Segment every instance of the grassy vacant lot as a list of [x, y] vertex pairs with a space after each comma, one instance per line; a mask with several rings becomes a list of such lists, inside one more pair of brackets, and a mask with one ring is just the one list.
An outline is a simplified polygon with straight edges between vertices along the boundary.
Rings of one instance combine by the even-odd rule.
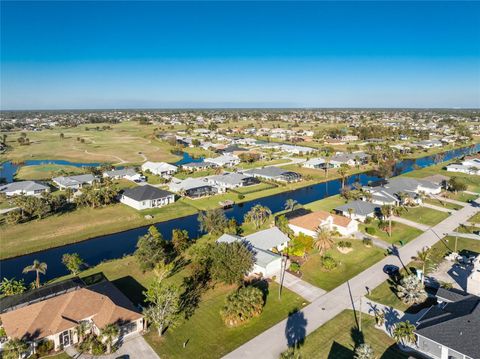
[[68, 166], [49, 164], [41, 165], [25, 166], [21, 167], [15, 176], [16, 180], [52, 180], [50, 179], [57, 176], [68, 175], [73, 175], [82, 174], [86, 172], [85, 168], [81, 168], [73, 166]]
[[415, 222], [425, 224], [431, 226], [435, 225], [442, 221], [450, 215], [445, 212], [443, 212], [428, 208], [419, 206], [420, 207], [409, 208], [401, 214], [401, 217]]
[[[122, 204], [117, 204], [98, 209], [82, 208], [69, 213], [54, 215], [38, 221], [34, 220], [26, 223], [14, 225], [0, 225], [0, 235], [1, 259], [33, 252], [108, 234], [192, 214], [197, 211], [182, 200], [175, 203], [158, 209], [139, 211]], [[150, 220], [143, 218], [147, 214], [151, 214], [154, 218]]]
[[462, 206], [455, 204], [443, 201], [436, 199], [427, 198], [423, 200], [425, 201], [423, 202], [430, 204], [440, 207], [442, 207], [451, 210], [458, 210], [462, 208]]
[[363, 342], [368, 343], [373, 348], [375, 358], [394, 359], [405, 359], [409, 356], [400, 351], [395, 345], [395, 341], [382, 331], [375, 328], [375, 321], [373, 317], [363, 313], [362, 320], [362, 333], [358, 332], [355, 316], [353, 310], [345, 310], [306, 337], [305, 342], [299, 352], [303, 358], [314, 358], [323, 359], [327, 358], [342, 359], [352, 359], [355, 347]]
[[[83, 125], [73, 128], [58, 128], [36, 132], [26, 132], [30, 142], [30, 146], [22, 146], [17, 142], [20, 132], [7, 133], [7, 145], [12, 148], [1, 157], [0, 162], [6, 159], [17, 161], [32, 159], [62, 159], [77, 162], [99, 162], [122, 163], [141, 163], [146, 159], [154, 161], [174, 161], [181, 158], [170, 153], [171, 146], [155, 139], [153, 135], [154, 125], [141, 125], [134, 121], [130, 121], [117, 124], [98, 124], [100, 128], [104, 125], [111, 126], [111, 130], [95, 130], [97, 124]], [[60, 139], [60, 133], [64, 133], [64, 139]], [[76, 138], [83, 139], [83, 143]]]
[[[464, 202], [468, 202], [476, 199], [477, 197], [478, 199], [478, 195], [474, 195], [463, 192], [460, 192], [456, 193], [449, 193], [448, 198], [459, 201]], [[480, 177], [479, 180], [480, 182]]]
[[[281, 168], [296, 172], [300, 174], [305, 177], [309, 177], [318, 181], [322, 182], [327, 180], [340, 178], [340, 175], [338, 173], [338, 169], [330, 169], [328, 172], [328, 177], [325, 176], [325, 171], [321, 169], [314, 169], [302, 167], [302, 164], [290, 164], [292, 165], [281, 166]], [[364, 165], [357, 168], [351, 168], [348, 172], [348, 176], [351, 176], [355, 174], [367, 171], [372, 169], [372, 165]]]
[[344, 254], [340, 253], [337, 249], [331, 249], [328, 253], [337, 261], [338, 265], [335, 269], [328, 271], [323, 270], [320, 261], [321, 259], [318, 253], [311, 254], [305, 263], [301, 267], [302, 279], [328, 291], [333, 289], [377, 262], [384, 258], [383, 250], [373, 246], [368, 249], [361, 241], [355, 240], [351, 240], [353, 249], [350, 253]]
[[480, 223], [480, 213], [478, 213], [472, 217], [467, 221], [475, 223]]
[[388, 233], [378, 228], [379, 220], [375, 220], [368, 225], [361, 223], [359, 227], [364, 233], [366, 227], [371, 227], [375, 228], [375, 236], [385, 241], [393, 244], [397, 244], [400, 240], [406, 243], [420, 235], [422, 231], [412, 227], [396, 222], [392, 222], [392, 235], [389, 237]]
[[317, 211], [322, 210], [329, 212], [336, 207], [340, 206], [348, 202], [345, 199], [339, 195], [335, 195], [335, 196], [326, 197], [326, 198], [306, 204], [304, 207], [313, 211]]
[[[392, 284], [387, 280], [374, 289], [367, 297], [372, 300], [398, 309], [404, 311], [410, 308], [402, 302], [396, 295], [393, 290]], [[434, 265], [439, 263], [442, 261], [446, 254], [453, 251], [455, 247], [455, 237], [446, 237], [443, 241], [438, 242], [432, 247], [431, 264]], [[465, 251], [480, 253], [480, 241], [472, 240], [473, 239], [457, 238], [457, 251], [461, 253]], [[415, 267], [420, 267], [420, 263], [412, 262], [406, 267], [410, 268]]]
[[249, 169], [259, 167], [269, 166], [278, 164], [287, 163], [291, 161], [288, 159], [271, 159], [273, 160], [257, 161], [249, 163], [241, 162], [238, 166], [238, 168], [245, 169]]

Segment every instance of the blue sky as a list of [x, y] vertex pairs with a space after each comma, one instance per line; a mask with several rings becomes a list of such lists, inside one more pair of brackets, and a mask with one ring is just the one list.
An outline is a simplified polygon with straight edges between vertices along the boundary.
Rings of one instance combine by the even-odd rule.
[[407, 2], [403, 1], [371, 2], [184, 2], [5, 2], [1, 1], [1, 109], [228, 107], [480, 107], [480, 2]]

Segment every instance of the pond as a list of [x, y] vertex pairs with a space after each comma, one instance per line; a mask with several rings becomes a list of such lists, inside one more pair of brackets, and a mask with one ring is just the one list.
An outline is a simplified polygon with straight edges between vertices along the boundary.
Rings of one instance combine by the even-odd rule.
[[[67, 274], [66, 268], [61, 262], [61, 258], [64, 253], [78, 253], [88, 264], [93, 266], [103, 261], [122, 257], [133, 253], [139, 236], [144, 235], [148, 227], [141, 227], [123, 232], [103, 236], [77, 243], [0, 261], [1, 276], [8, 278], [14, 277], [19, 278], [25, 277], [27, 281], [31, 281], [35, 278], [33, 274], [22, 275], [22, 269], [36, 259], [48, 263], [48, 270], [46, 275], [41, 277], [43, 281]], [[327, 182], [317, 184], [235, 205], [230, 209], [225, 211], [228, 218], [234, 217], [240, 224], [245, 214], [255, 205], [259, 204], [269, 207], [273, 213], [282, 210], [286, 200], [291, 198], [302, 204], [322, 199], [339, 193], [341, 188], [341, 180], [332, 180]], [[466, 148], [449, 151], [441, 155], [434, 155], [412, 160], [404, 160], [396, 163], [394, 173], [397, 175], [409, 172], [417, 168], [421, 168], [459, 157], [472, 152], [471, 148]], [[166, 239], [170, 239], [172, 230], [177, 228], [187, 230], [192, 238], [200, 237], [197, 214], [185, 217], [155, 224], [158, 229]], [[349, 185], [358, 182], [363, 185], [381, 179], [371, 172], [351, 176], [347, 181]], [[474, 149], [475, 153], [480, 151], [480, 143]]]

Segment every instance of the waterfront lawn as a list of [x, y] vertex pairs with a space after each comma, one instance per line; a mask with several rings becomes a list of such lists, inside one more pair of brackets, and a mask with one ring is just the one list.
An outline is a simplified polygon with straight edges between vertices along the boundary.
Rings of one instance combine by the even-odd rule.
[[290, 161], [289, 159], [282, 158], [278, 158], [280, 159], [265, 160], [252, 162], [248, 163], [244, 162], [242, 162], [236, 167], [243, 169], [248, 169], [274, 165], [291, 162]]
[[[402, 302], [397, 296], [394, 291], [394, 284], [389, 280], [387, 280], [371, 291], [367, 298], [379, 303], [404, 311], [408, 310], [410, 307]], [[446, 255], [454, 250], [455, 246], [455, 237], [445, 237], [443, 241], [440, 241], [431, 247], [432, 254], [431, 255], [431, 266], [440, 263]], [[457, 251], [460, 253], [470, 254], [475, 253], [480, 253], [480, 241], [458, 237], [457, 240]], [[420, 268], [421, 264], [416, 262], [412, 262], [407, 265], [408, 268]], [[403, 269], [402, 273], [406, 273]]]
[[[226, 295], [236, 288], [230, 286], [218, 285], [212, 290], [206, 292], [199, 306], [192, 317], [175, 328], [167, 330], [163, 338], [158, 338], [156, 330], [151, 330], [145, 337], [147, 341], [162, 359], [183, 358], [219, 358], [251, 339], [280, 321], [287, 317], [289, 313], [307, 304], [305, 300], [283, 287], [281, 300], [278, 296], [278, 284], [270, 282], [265, 306], [261, 315], [245, 324], [235, 328], [227, 328], [221, 319], [220, 312], [225, 302]], [[183, 344], [188, 341], [184, 349]]]
[[330, 212], [336, 207], [343, 205], [348, 202], [345, 199], [339, 195], [335, 195], [335, 196], [326, 197], [326, 198], [306, 204], [304, 207], [313, 211], [317, 211], [321, 210], [325, 211]]
[[447, 218], [449, 215], [448, 213], [439, 211], [425, 207], [420, 206], [416, 207], [409, 207], [399, 216], [401, 217], [410, 220], [414, 222], [425, 224], [431, 226], [435, 225]]
[[345, 310], [307, 336], [299, 351], [302, 358], [315, 358], [322, 359], [326, 358], [345, 359], [349, 359], [353, 357], [355, 347], [364, 342], [369, 344], [373, 349], [375, 358], [404, 359], [410, 357], [397, 348], [394, 340], [381, 330], [375, 328], [375, 321], [374, 317], [366, 314], [362, 314], [362, 333], [358, 333], [355, 317], [355, 313], [351, 310]]
[[425, 203], [426, 203], [451, 210], [458, 210], [462, 208], [464, 208], [463, 207], [457, 204], [447, 202], [437, 199], [427, 198], [422, 201]]
[[362, 241], [356, 240], [351, 240], [353, 250], [349, 253], [345, 254], [340, 253], [335, 247], [327, 252], [337, 261], [338, 266], [334, 269], [330, 271], [326, 271], [322, 269], [320, 255], [315, 251], [309, 255], [308, 259], [301, 267], [302, 279], [316, 286], [328, 291], [333, 289], [339, 285], [350, 279], [377, 262], [384, 258], [384, 251], [374, 246], [369, 248], [363, 245]]
[[20, 168], [15, 176], [15, 180], [50, 180], [54, 177], [61, 176], [82, 174], [86, 172], [86, 169], [72, 166], [49, 164], [44, 165], [40, 165], [24, 166]]
[[405, 244], [418, 236], [423, 233], [422, 231], [413, 227], [408, 226], [404, 224], [392, 221], [392, 235], [389, 237], [388, 233], [378, 228], [379, 220], [373, 220], [370, 224], [366, 224], [360, 223], [359, 228], [366, 234], [366, 227], [371, 227], [375, 228], [375, 232], [374, 236], [378, 237], [380, 239], [392, 244], [399, 244], [400, 239]]
[[[161, 208], [143, 211], [138, 211], [120, 203], [96, 209], [84, 207], [68, 213], [53, 215], [41, 220], [35, 220], [25, 223], [13, 225], [0, 225], [0, 245], [1, 249], [0, 259], [21, 255], [45, 249], [63, 245], [99, 236], [126, 230], [196, 213], [195, 209], [181, 199], [173, 204]], [[145, 219], [146, 214], [153, 215], [153, 219]]]

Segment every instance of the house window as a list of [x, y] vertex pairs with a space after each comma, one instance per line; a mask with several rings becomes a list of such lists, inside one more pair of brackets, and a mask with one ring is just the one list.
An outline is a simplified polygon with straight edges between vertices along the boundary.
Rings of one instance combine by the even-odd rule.
[[70, 332], [71, 331], [67, 330], [63, 332], [62, 332], [59, 337], [60, 345], [63, 347], [67, 347], [71, 345], [71, 341]]
[[435, 357], [440, 358], [441, 358], [442, 346], [426, 338], [422, 337], [419, 336], [418, 343], [419, 348], [423, 351], [430, 354]]

